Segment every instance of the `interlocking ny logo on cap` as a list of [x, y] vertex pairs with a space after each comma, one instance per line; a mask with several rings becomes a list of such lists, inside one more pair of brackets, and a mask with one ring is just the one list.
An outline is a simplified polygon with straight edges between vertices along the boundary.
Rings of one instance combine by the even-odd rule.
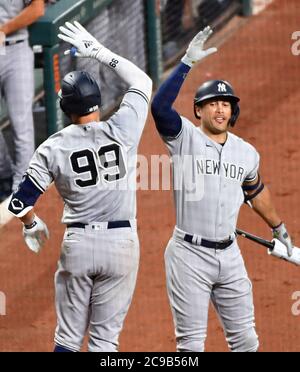
[[227, 88], [225, 84], [223, 83], [219, 83], [218, 86], [218, 92], [222, 93], [222, 92], [226, 93], [227, 92]]

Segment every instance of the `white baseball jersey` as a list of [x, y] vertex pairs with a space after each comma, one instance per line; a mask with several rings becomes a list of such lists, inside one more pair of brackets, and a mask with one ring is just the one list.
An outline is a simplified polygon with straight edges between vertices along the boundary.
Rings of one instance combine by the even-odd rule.
[[136, 215], [136, 166], [137, 148], [146, 120], [148, 109], [148, 100], [143, 93], [135, 89], [130, 89], [124, 97], [120, 108], [107, 122], [95, 122], [84, 125], [72, 125], [53, 135], [38, 148], [33, 157], [27, 173], [38, 188], [44, 192], [54, 180], [57, 190], [64, 200], [65, 206], [62, 222], [66, 224], [100, 222], [135, 219]]
[[[26, 6], [30, 4], [32, 2], [29, 0], [0, 0], [0, 24], [3, 24], [17, 16], [25, 7]], [[28, 39], [28, 33], [27, 28], [23, 28], [10, 35], [7, 36], [7, 40], [11, 40], [15, 41], [20, 40], [24, 40]]]
[[228, 138], [224, 146], [218, 144], [205, 135], [201, 129], [194, 126], [187, 118], [182, 117], [182, 130], [176, 138], [164, 138], [172, 157], [173, 177], [177, 222], [177, 227], [186, 232], [199, 235], [206, 239], [216, 241], [226, 239], [235, 232], [239, 210], [244, 201], [244, 195], [241, 187], [244, 182], [255, 180], [258, 174], [259, 162], [259, 155], [254, 147], [232, 133], [228, 133]]

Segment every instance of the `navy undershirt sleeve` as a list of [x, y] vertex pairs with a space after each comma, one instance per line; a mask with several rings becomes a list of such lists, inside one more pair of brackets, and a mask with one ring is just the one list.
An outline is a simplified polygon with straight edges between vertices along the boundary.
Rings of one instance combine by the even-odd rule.
[[171, 137], [176, 137], [180, 133], [182, 126], [182, 121], [180, 116], [172, 106], [173, 105], [184, 82], [187, 75], [191, 68], [183, 63], [180, 63], [171, 74], [167, 79], [160, 87], [155, 95], [151, 106], [152, 114], [154, 118], [157, 129], [162, 136]]

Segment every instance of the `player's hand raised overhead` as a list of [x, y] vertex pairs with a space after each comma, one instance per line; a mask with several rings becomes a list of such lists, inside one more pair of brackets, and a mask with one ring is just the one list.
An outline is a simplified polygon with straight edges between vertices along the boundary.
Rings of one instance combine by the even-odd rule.
[[107, 49], [92, 36], [79, 22], [75, 21], [74, 20], [74, 24], [66, 21], [65, 26], [61, 26], [59, 29], [61, 33], [57, 36], [62, 40], [73, 45], [73, 47], [69, 50], [65, 51], [65, 54], [71, 54], [72, 56], [88, 58], [95, 58], [101, 62], [102, 57]]
[[204, 30], [199, 32], [194, 38], [189, 45], [189, 46], [185, 55], [182, 59], [182, 62], [191, 67], [196, 63], [210, 55], [217, 52], [217, 48], [213, 47], [206, 50], [204, 50], [204, 44], [213, 33], [213, 31], [209, 26], [204, 29]]

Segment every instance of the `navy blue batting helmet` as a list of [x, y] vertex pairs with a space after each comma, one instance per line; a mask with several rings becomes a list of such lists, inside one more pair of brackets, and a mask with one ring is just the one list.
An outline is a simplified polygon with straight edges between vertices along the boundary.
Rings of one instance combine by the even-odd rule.
[[62, 110], [65, 114], [69, 116], [73, 114], [80, 116], [85, 116], [100, 109], [101, 101], [101, 95], [99, 87], [96, 81], [88, 72], [80, 71], [74, 71], [69, 73], [65, 76], [63, 80], [61, 89], [59, 93], [60, 102], [60, 106]]
[[232, 87], [230, 83], [226, 81], [222, 80], [212, 80], [206, 82], [198, 88], [195, 96], [194, 103], [194, 109], [196, 118], [198, 119], [200, 118], [196, 111], [196, 106], [201, 104], [206, 101], [215, 98], [220, 98], [228, 100], [231, 104], [232, 108], [232, 116], [229, 123], [233, 128], [238, 118], [240, 113], [240, 109], [239, 104], [240, 98], [236, 96]]

